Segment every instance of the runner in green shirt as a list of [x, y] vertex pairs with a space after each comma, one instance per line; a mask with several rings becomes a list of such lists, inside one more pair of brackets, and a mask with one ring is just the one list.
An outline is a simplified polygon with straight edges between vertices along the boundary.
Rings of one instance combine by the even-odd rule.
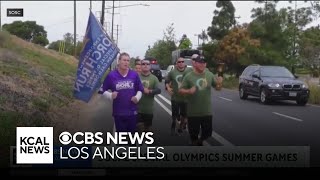
[[[183, 80], [179, 93], [187, 96], [187, 104], [188, 108], [187, 110], [188, 124], [188, 128], [192, 144], [193, 145], [202, 145], [204, 140], [212, 135], [212, 116], [211, 91], [211, 87], [216, 87], [217, 84], [220, 85], [222, 84], [222, 77], [215, 78], [213, 74], [208, 70], [206, 70], [206, 61], [199, 56], [192, 56], [194, 61], [193, 66], [194, 66], [194, 70], [186, 75]], [[201, 127], [201, 136], [199, 139], [198, 137], [200, 130]]]
[[188, 68], [184, 63], [184, 59], [181, 57], [177, 59], [176, 64], [174, 69], [170, 71], [165, 82], [165, 85], [167, 90], [171, 96], [172, 121], [171, 128], [171, 134], [175, 134], [176, 125], [176, 121], [180, 122], [180, 126], [178, 128], [178, 132], [182, 134], [182, 129], [185, 129], [187, 121], [186, 116], [187, 106], [186, 101], [184, 96], [178, 93], [179, 88], [180, 88], [183, 77], [189, 72], [192, 71], [192, 68]]
[[141, 72], [139, 75], [141, 80], [144, 87], [144, 91], [142, 97], [139, 102], [138, 105], [138, 125], [137, 123], [138, 132], [149, 131], [151, 131], [153, 116], [153, 112], [154, 96], [161, 93], [161, 89], [158, 87], [159, 81], [157, 77], [150, 73], [150, 61], [148, 60], [142, 60], [141, 63]]

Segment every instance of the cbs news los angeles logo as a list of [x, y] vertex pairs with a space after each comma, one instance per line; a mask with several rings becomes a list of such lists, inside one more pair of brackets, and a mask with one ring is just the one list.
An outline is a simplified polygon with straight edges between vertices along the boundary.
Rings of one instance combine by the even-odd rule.
[[53, 127], [17, 127], [16, 132], [16, 152], [17, 164], [53, 164]]

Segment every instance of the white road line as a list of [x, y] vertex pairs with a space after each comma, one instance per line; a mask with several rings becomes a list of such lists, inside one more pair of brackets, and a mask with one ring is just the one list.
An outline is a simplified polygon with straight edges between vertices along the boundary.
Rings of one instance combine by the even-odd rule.
[[[212, 131], [212, 137], [217, 140], [217, 141], [225, 146], [234, 146], [234, 145], [225, 139], [217, 133], [214, 131]], [[156, 98], [155, 97], [155, 101], [171, 116], [172, 113], [171, 110], [170, 110], [162, 103]], [[208, 145], [212, 146], [206, 141], [202, 142], [205, 144], [203, 145], [210, 146]]]
[[166, 98], [160, 94], [157, 95], [167, 103], [170, 105], [171, 105], [171, 101]]
[[171, 116], [172, 114], [171, 110], [170, 110], [156, 98], [154, 98], [157, 103]]
[[231, 101], [233, 100], [222, 97], [218, 97], [227, 101]]
[[301, 122], [303, 121], [303, 120], [293, 117], [279, 113], [275, 112], [271, 112], [274, 114], [284, 117], [294, 120]]
[[234, 146], [234, 145], [225, 139], [214, 131], [212, 131], [212, 137], [217, 140], [217, 141], [225, 146]]

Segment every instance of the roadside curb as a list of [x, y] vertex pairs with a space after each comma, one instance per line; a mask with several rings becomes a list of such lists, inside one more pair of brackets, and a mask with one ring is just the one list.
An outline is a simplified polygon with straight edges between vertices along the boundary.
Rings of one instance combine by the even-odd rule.
[[310, 104], [306, 104], [309, 106], [317, 107], [320, 108], [320, 105]]

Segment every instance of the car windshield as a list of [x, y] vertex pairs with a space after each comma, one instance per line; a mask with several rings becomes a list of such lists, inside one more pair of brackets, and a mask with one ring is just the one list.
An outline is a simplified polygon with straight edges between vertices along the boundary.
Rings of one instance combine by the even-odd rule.
[[151, 69], [156, 70], [160, 70], [160, 68], [159, 64], [151, 64]]
[[292, 78], [294, 77], [292, 73], [287, 69], [283, 67], [265, 67], [261, 68], [261, 77], [267, 77], [284, 78]]

